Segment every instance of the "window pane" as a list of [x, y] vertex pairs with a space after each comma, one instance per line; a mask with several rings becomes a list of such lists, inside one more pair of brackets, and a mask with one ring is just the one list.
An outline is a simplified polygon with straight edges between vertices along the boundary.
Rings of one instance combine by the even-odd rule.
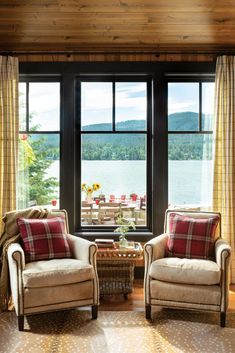
[[[123, 215], [123, 217], [133, 220], [137, 224], [146, 225], [146, 209], [145, 211], [146, 193], [146, 136], [142, 134], [121, 134], [91, 134], [82, 136], [82, 183], [86, 184], [81, 196], [82, 200], [82, 213], [81, 217], [83, 225], [92, 224], [114, 225], [118, 213]], [[100, 184], [100, 188], [92, 193], [92, 202], [86, 203], [87, 195], [87, 187], [97, 183]], [[105, 209], [100, 211], [104, 201], [116, 204], [113, 209], [109, 209], [107, 205]], [[91, 204], [92, 210], [89, 211], [89, 204]], [[94, 200], [98, 197], [98, 201]]]
[[214, 109], [214, 93], [215, 83], [213, 82], [204, 82], [206, 83], [202, 83], [202, 130], [207, 131], [212, 131], [213, 129]]
[[30, 82], [29, 87], [29, 129], [35, 131], [60, 131], [60, 82]]
[[60, 159], [59, 146], [59, 134], [33, 134], [29, 135], [25, 134], [20, 134], [19, 151], [18, 183], [18, 208], [24, 208], [33, 205], [55, 206], [59, 208], [59, 172], [60, 164], [59, 157]]
[[146, 82], [116, 82], [116, 102], [116, 130], [125, 130], [140, 131], [146, 130], [147, 104], [147, 87]]
[[113, 102], [112, 93], [112, 82], [81, 82], [81, 120], [82, 130], [87, 131], [110, 131], [112, 128], [112, 106]]
[[169, 150], [168, 149], [169, 169], [169, 206], [175, 206], [180, 207], [189, 206], [193, 207], [198, 206], [211, 206], [212, 189], [212, 143], [213, 141], [212, 134], [205, 135], [199, 134], [194, 135], [190, 134], [185, 135], [179, 134], [170, 134], [168, 142]]
[[19, 85], [19, 130], [21, 131], [25, 131], [26, 129], [26, 83], [24, 82], [20, 82]]
[[168, 131], [199, 131], [199, 83], [177, 83], [168, 83]]

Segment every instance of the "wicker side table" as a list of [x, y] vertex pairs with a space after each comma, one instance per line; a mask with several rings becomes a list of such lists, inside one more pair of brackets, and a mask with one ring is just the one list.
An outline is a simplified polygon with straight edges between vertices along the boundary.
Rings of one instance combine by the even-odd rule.
[[100, 291], [100, 295], [111, 294], [123, 294], [126, 299], [127, 295], [132, 292], [133, 288], [134, 273], [135, 261], [143, 258], [143, 253], [142, 247], [140, 243], [135, 242], [133, 247], [123, 248], [119, 248], [119, 243], [115, 243], [115, 248], [99, 248], [97, 256], [97, 266], [99, 281]]

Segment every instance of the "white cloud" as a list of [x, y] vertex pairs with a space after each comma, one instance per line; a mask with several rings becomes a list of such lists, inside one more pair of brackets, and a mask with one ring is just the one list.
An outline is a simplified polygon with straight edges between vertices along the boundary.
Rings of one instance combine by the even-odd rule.
[[30, 105], [30, 109], [31, 111], [35, 111], [38, 113], [42, 113], [55, 110], [55, 108], [59, 109], [60, 105], [60, 84], [58, 83], [30, 83], [29, 93], [30, 95], [30, 100], [29, 98]]
[[112, 83], [90, 83], [84, 82], [86, 83], [82, 83], [82, 95], [81, 99], [82, 103], [82, 110], [93, 110], [110, 109], [112, 106]]
[[40, 130], [49, 130], [47, 131], [59, 130], [60, 114], [60, 83], [46, 83], [38, 82], [36, 83], [30, 83], [29, 92], [29, 104], [30, 112], [32, 115], [32, 119], [31, 123], [34, 127], [34, 125], [40, 125]]
[[[95, 110], [108, 109], [112, 107], [112, 83], [89, 83], [85, 82], [87, 83], [82, 83], [82, 106], [84, 110]], [[130, 97], [130, 93], [132, 95], [143, 91], [143, 84], [132, 84], [127, 87], [119, 85], [118, 88], [118, 92], [116, 102], [118, 108], [131, 108], [137, 111], [142, 110], [140, 111], [146, 110], [146, 97]]]
[[[97, 123], [111, 123], [112, 119], [112, 83], [108, 82], [100, 82], [96, 83], [92, 82], [82, 82], [82, 95], [81, 99], [82, 109], [82, 125], [87, 125]], [[116, 85], [116, 117], [117, 121], [145, 119], [146, 117], [146, 107], [147, 101], [145, 95], [145, 91], [146, 83], [124, 82], [118, 82]]]
[[169, 98], [168, 103], [168, 114], [172, 114], [173, 113], [189, 111], [198, 112], [198, 106], [197, 108], [194, 101], [190, 101], [188, 100], [184, 102], [180, 102], [173, 99], [174, 98]]

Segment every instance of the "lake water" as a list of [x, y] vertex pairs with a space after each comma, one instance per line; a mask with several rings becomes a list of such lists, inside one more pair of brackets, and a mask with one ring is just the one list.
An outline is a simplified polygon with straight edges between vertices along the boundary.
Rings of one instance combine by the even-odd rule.
[[[146, 195], [146, 161], [88, 161], [86, 160], [82, 162], [82, 182], [90, 184], [99, 183], [102, 185], [101, 190], [97, 191], [94, 195], [95, 196], [102, 192], [108, 196], [112, 194], [118, 197], [123, 194], [129, 195], [130, 193], [134, 192], [141, 196]], [[212, 191], [212, 161], [198, 161], [194, 160], [184, 161], [171, 161], [169, 163], [169, 204], [174, 205], [208, 205], [211, 203]], [[48, 170], [48, 175], [58, 177], [59, 175], [59, 161], [55, 161]]]
[[212, 197], [212, 176], [213, 166], [211, 160], [198, 161], [194, 160], [182, 161], [175, 161], [170, 160], [168, 165], [169, 175], [169, 204], [174, 205], [202, 205], [206, 206], [211, 205]]

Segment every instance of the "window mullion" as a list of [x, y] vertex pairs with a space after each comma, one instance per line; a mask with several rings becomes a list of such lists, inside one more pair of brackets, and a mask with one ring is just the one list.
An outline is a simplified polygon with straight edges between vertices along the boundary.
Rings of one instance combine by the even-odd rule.
[[203, 83], [199, 82], [199, 132], [202, 132], [202, 84]]
[[115, 90], [116, 86], [115, 85], [115, 81], [113, 81], [112, 84], [112, 94], [113, 100], [112, 104], [113, 102], [112, 111], [112, 130], [114, 133], [115, 129], [115, 120], [116, 116], [115, 118], [116, 111], [115, 96]]
[[27, 80], [26, 85], [26, 131], [28, 134], [29, 130], [29, 83]]

